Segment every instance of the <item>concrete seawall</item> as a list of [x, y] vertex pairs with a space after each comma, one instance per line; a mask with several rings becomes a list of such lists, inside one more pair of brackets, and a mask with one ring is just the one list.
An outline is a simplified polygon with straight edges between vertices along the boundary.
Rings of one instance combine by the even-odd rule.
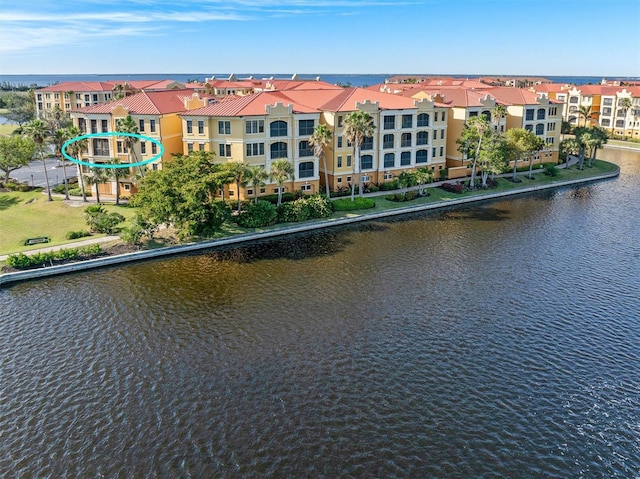
[[561, 181], [537, 186], [531, 186], [515, 190], [483, 194], [427, 204], [402, 207], [375, 213], [356, 213], [340, 218], [309, 221], [302, 224], [276, 228], [268, 231], [240, 234], [225, 238], [136, 252], [56, 266], [30, 270], [8, 273], [0, 275], [0, 287], [18, 282], [121, 264], [135, 261], [139, 261], [223, 246], [246, 243], [251, 241], [267, 239], [292, 234], [344, 225], [422, 211], [445, 208], [477, 202], [486, 201], [551, 189], [584, 184], [617, 177], [620, 172], [619, 167], [616, 171], [609, 173], [582, 179]]

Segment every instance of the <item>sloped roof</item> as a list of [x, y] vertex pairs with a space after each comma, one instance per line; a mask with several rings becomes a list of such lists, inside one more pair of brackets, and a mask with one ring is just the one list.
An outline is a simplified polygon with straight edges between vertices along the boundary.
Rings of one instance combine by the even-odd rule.
[[120, 105], [129, 110], [130, 114], [143, 115], [154, 115], [180, 112], [186, 110], [184, 100], [193, 95], [193, 90], [184, 89], [182, 90], [145, 91], [119, 99], [105, 103], [89, 106], [71, 111], [88, 114], [110, 114], [114, 108]]
[[78, 82], [65, 82], [49, 86], [36, 90], [38, 92], [65, 92], [69, 91], [78, 92], [112, 92], [117, 85], [127, 86], [130, 90], [165, 90], [174, 84], [190, 89], [203, 88], [203, 85], [192, 83], [185, 84], [185, 83], [169, 79], [163, 80], [114, 80], [100, 81]]
[[278, 103], [285, 105], [291, 105], [294, 113], [315, 113], [319, 110], [296, 101], [282, 92], [276, 91], [267, 91], [236, 98], [229, 98], [222, 101], [211, 104], [204, 107], [192, 110], [183, 114], [191, 116], [213, 116], [222, 117], [245, 116], [252, 116], [265, 115], [267, 106], [272, 106]]

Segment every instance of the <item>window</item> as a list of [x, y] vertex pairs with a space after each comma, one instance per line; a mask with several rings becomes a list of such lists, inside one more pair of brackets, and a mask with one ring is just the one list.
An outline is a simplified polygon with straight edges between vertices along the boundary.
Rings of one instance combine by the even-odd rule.
[[416, 141], [416, 145], [427, 145], [428, 143], [428, 132], [426, 131], [418, 131], [417, 134]]
[[82, 134], [86, 132], [86, 120], [83, 118], [79, 118], [78, 121], [78, 128]]
[[264, 120], [246, 120], [245, 124], [246, 128], [246, 133], [249, 134], [264, 133]]
[[204, 135], [204, 121], [202, 120], [198, 120], [198, 134], [202, 135], [203, 133]]
[[436, 140], [437, 138], [437, 130], [433, 130], [433, 140]]
[[363, 155], [361, 158], [361, 170], [370, 169], [374, 168], [373, 167], [373, 156], [371, 155]]
[[386, 180], [393, 179], [394, 175], [390, 173], [385, 173], [384, 176], [384, 180]]
[[123, 186], [125, 191], [129, 191], [131, 187], [131, 185], [129, 184], [123, 184]]
[[390, 115], [392, 116], [387, 115], [389, 116], [384, 116], [383, 128], [386, 130], [395, 128], [395, 116]]
[[602, 114], [606, 116], [610, 116], [612, 111], [612, 108], [608, 107], [606, 107], [602, 109]]
[[[157, 163], [153, 163], [152, 166], [152, 170], [154, 171], [158, 171], [158, 165]], [[153, 143], [152, 146], [154, 145]]]
[[124, 146], [122, 141], [117, 141], [116, 143], [117, 149], [117, 153], [121, 154], [125, 154], [128, 153], [128, 149]]
[[436, 149], [434, 146], [432, 149], [432, 157], [435, 157], [436, 155]]
[[611, 98], [604, 98], [603, 101], [603, 105], [606, 106], [612, 106], [613, 104], [613, 99]]
[[311, 135], [313, 134], [314, 126], [314, 120], [300, 120], [299, 123], [299, 136], [306, 136]]
[[549, 110], [549, 116], [556, 116], [557, 114], [557, 107], [550, 107]]
[[188, 144], [187, 142], [187, 146], [188, 152], [192, 152], [193, 150], [193, 143], [189, 142]]
[[264, 144], [265, 143], [262, 142], [258, 143], [252, 143], [246, 144], [246, 156], [264, 156]]
[[151, 119], [149, 120], [150, 128], [150, 132], [154, 133], [155, 131], [156, 133], [156, 121], [155, 119]]
[[544, 120], [545, 118], [545, 111], [543, 108], [539, 108], [537, 111], [537, 120]]
[[478, 112], [476, 111], [470, 111], [469, 114], [469, 118], [476, 117], [478, 116]]
[[491, 122], [491, 113], [489, 110], [485, 110], [480, 114], [489, 122]]
[[411, 147], [412, 141], [412, 137], [411, 133], [403, 133], [401, 137], [401, 147]]
[[423, 113], [419, 114], [418, 113], [417, 122], [417, 126], [420, 127], [428, 127], [429, 125], [429, 114]]
[[[576, 123], [577, 119], [577, 117], [575, 116], [569, 116], [568, 120], [570, 124], [571, 123]], [[531, 128], [527, 128], [530, 130], [531, 130]]]
[[97, 120], [91, 120], [91, 133], [97, 133]]
[[412, 128], [413, 126], [413, 115], [402, 115], [402, 127], [403, 129], [408, 128]]
[[427, 150], [421, 149], [423, 150], [418, 150], [416, 153], [416, 163], [427, 163], [428, 161], [428, 154]]
[[364, 137], [363, 140], [361, 148], [361, 150], [372, 150], [373, 148], [373, 137]]
[[440, 138], [443, 139], [444, 139], [445, 135], [445, 129], [442, 129], [440, 132]]
[[222, 157], [231, 157], [231, 145], [229, 144], [219, 144], [219, 156]]
[[199, 151], [205, 151], [205, 147], [204, 143], [199, 143], [198, 146]]
[[192, 134], [193, 132], [192, 124], [192, 120], [187, 120], [187, 132], [188, 134]]
[[140, 144], [141, 152], [141, 154], [145, 155], [146, 153], [146, 142], [142, 141]]
[[393, 168], [395, 165], [395, 154], [393, 153], [386, 153], [384, 156], [384, 167], [387, 168]]
[[109, 143], [108, 139], [99, 139], [93, 138], [93, 156], [110, 156]]
[[623, 109], [621, 109], [617, 111], [617, 117], [624, 118], [626, 115], [626, 111]]
[[[352, 165], [352, 157], [351, 155], [347, 155], [346, 160], [346, 165], [347, 167], [351, 167]], [[348, 181], [350, 181], [349, 179]]]
[[609, 127], [611, 123], [610, 119], [602, 119], [601, 122], [602, 126], [604, 126]]
[[307, 185], [302, 185], [301, 188], [302, 191], [311, 191], [312, 186], [309, 184], [305, 184]]
[[314, 175], [314, 163], [310, 161], [306, 162], [301, 162], [299, 165], [298, 174], [299, 172], [299, 178], [306, 178], [313, 177]]
[[275, 121], [270, 124], [270, 136], [272, 137], [276, 137], [287, 136], [287, 125], [285, 121]]
[[300, 141], [299, 144], [298, 153], [299, 157], [307, 157], [314, 156], [314, 154], [313, 150], [310, 146], [308, 141]]
[[615, 126], [617, 127], [615, 128], [623, 128], [624, 126], [624, 120], [616, 120]]
[[444, 156], [444, 148], [445, 147], [441, 146], [439, 151], [439, 155], [440, 157]]
[[140, 119], [139, 122], [139, 132], [144, 132], [145, 130], [145, 124], [144, 119]]
[[578, 102], [578, 97], [572, 96], [571, 98], [570, 96], [569, 103], [573, 104], [577, 104]]
[[68, 110], [71, 108], [71, 107], [70, 103], [65, 103], [65, 109]]
[[[84, 100], [85, 102], [89, 102], [90, 100], [90, 96], [89, 94], [85, 94], [84, 96]], [[46, 94], [46, 97], [49, 98], [49, 94]]]
[[534, 120], [534, 110], [532, 109], [527, 109], [526, 111], [526, 115], [525, 117], [526, 121], [530, 121]]
[[97, 94], [93, 94], [92, 97], [92, 101], [94, 102], [98, 102], [98, 96]]
[[341, 156], [337, 156], [337, 168], [342, 168], [343, 157]]
[[59, 99], [59, 93], [55, 93], [54, 95], [54, 99]]
[[394, 135], [392, 134], [385, 134], [383, 137], [383, 148], [387, 149], [394, 148]]
[[343, 121], [343, 116], [341, 115], [340, 114], [337, 118], [337, 125], [338, 127], [342, 127]]
[[556, 123], [554, 122], [552, 123], [548, 123], [547, 126], [547, 130], [548, 132], [555, 131], [556, 125]]
[[337, 179], [337, 183], [342, 183], [342, 177], [338, 177]]
[[281, 158], [285, 158], [288, 156], [287, 151], [287, 144], [284, 142], [276, 142], [272, 144], [271, 143], [270, 148], [271, 158], [274, 159]]
[[409, 152], [403, 152], [401, 153], [400, 164], [402, 166], [407, 166], [411, 164], [411, 153]]
[[226, 121], [220, 120], [218, 122], [218, 133], [221, 135], [229, 135], [231, 134], [230, 121]]
[[447, 112], [443, 111], [441, 113], [441, 121], [445, 121], [446, 115], [445, 117], [446, 113]]
[[338, 136], [337, 139], [337, 148], [342, 148], [343, 144], [343, 138], [342, 136]]
[[545, 139], [546, 143], [547, 144], [554, 144], [554, 138], [552, 137], [548, 137]]
[[101, 132], [108, 132], [108, 120], [104, 119], [102, 120], [101, 121]]
[[537, 124], [536, 127], [535, 134], [538, 135], [543, 135], [544, 133], [544, 124]]
[[575, 113], [577, 111], [577, 107], [575, 106], [570, 106], [569, 108], [569, 112], [571, 113]]
[[254, 190], [252, 189], [247, 189], [247, 194], [248, 196], [252, 196], [254, 194]]

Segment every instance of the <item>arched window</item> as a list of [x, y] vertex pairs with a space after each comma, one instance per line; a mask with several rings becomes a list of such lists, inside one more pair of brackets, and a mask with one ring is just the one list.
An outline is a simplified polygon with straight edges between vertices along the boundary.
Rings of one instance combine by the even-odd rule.
[[282, 158], [286, 158], [288, 156], [287, 151], [287, 144], [284, 142], [275, 142], [270, 145], [270, 151], [272, 159]]
[[299, 165], [299, 178], [306, 178], [313, 177], [314, 175], [314, 163], [310, 161], [308, 162], [301, 162]]
[[370, 169], [374, 168], [373, 167], [373, 159], [372, 155], [364, 155], [362, 156], [361, 157], [361, 170]]
[[384, 156], [384, 167], [387, 168], [393, 168], [395, 165], [395, 154], [393, 153], [386, 153]]
[[417, 134], [416, 145], [427, 145], [428, 143], [428, 132], [426, 131], [418, 131]]
[[428, 161], [428, 151], [424, 149], [416, 151], [416, 163], [427, 163]]
[[369, 137], [371, 136], [367, 137], [364, 137], [363, 140], [361, 147], [361, 150], [372, 150], [373, 148], [373, 137]]
[[411, 163], [411, 153], [409, 152], [402, 152], [400, 162], [401, 166], [409, 166]]
[[394, 148], [394, 135], [392, 134], [385, 134], [383, 137], [383, 148], [386, 149]]
[[270, 123], [270, 136], [273, 137], [287, 136], [287, 123], [284, 121], [274, 121]]
[[490, 122], [491, 120], [491, 112], [488, 110], [484, 110], [483, 112], [482, 110], [481, 116], [484, 116], [486, 120]]
[[536, 127], [536, 135], [543, 135], [544, 133], [544, 124], [537, 124]]
[[428, 127], [429, 125], [429, 114], [425, 113], [422, 113], [417, 115], [417, 126], [420, 127]]
[[571, 116], [568, 118], [568, 122], [571, 123], [576, 123], [577, 121], [577, 117], [575, 116]]
[[543, 108], [539, 108], [537, 111], [537, 120], [544, 120], [545, 118], [545, 111]]
[[299, 142], [299, 157], [307, 157], [314, 156], [314, 152], [310, 145], [308, 141], [304, 140]]
[[412, 137], [411, 133], [403, 133], [401, 137], [401, 147], [411, 147]]

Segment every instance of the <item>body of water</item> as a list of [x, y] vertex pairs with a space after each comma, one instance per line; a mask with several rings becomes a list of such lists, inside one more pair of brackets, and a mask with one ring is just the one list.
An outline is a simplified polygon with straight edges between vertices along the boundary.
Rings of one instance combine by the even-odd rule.
[[433, 212], [226, 249], [22, 283], [0, 291], [0, 471], [8, 477], [223, 477], [536, 478], [639, 478], [640, 469], [640, 155], [612, 149], [602, 153], [623, 167], [618, 179], [453, 210]]
[[[89, 74], [67, 75], [8, 75], [0, 74], [0, 83], [5, 83], [17, 86], [24, 85], [36, 85], [42, 87], [57, 83], [77, 81], [141, 80], [158, 80], [171, 79], [184, 82], [191, 80], [203, 81], [214, 76], [220, 79], [227, 79], [231, 73], [219, 73], [215, 74], [207, 73], [174, 74], [168, 73], [166, 74]], [[358, 86], [369, 86], [381, 83], [396, 74], [300, 74], [298, 78], [311, 80], [318, 77], [322, 80], [334, 84]], [[603, 77], [597, 76], [542, 76], [556, 83], [583, 84], [599, 84]], [[240, 73], [235, 75], [240, 79], [252, 76], [256, 78], [268, 78], [272, 77], [280, 79], [291, 78], [293, 73], [268, 74], [256, 73]], [[480, 75], [474, 74], [465, 75], [459, 74], [451, 74], [450, 76], [476, 78]], [[504, 78], [510, 75], [481, 75], [483, 76]], [[626, 80], [637, 80], [637, 78], [626, 78]], [[614, 78], [606, 77], [610, 80]]]

